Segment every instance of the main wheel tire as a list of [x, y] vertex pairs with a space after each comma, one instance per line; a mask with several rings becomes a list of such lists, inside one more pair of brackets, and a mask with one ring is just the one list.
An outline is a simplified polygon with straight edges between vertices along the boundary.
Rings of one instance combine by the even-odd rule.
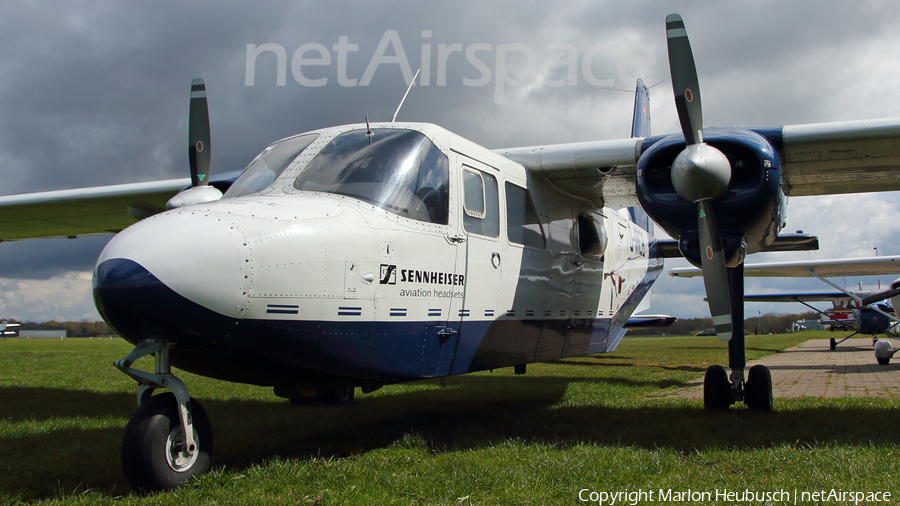
[[209, 470], [213, 447], [211, 424], [202, 406], [194, 399], [190, 399], [190, 409], [194, 438], [197, 448], [193, 454], [188, 454], [184, 447], [185, 439], [175, 395], [168, 392], [152, 397], [141, 405], [131, 418], [125, 429], [121, 452], [123, 471], [130, 485], [135, 489], [142, 492], [172, 489], [185, 484], [192, 476], [203, 474]]
[[836, 350], [836, 340], [835, 338], [831, 338], [830, 341], [830, 348], [832, 351]]
[[351, 405], [354, 399], [355, 391], [355, 387], [343, 387], [341, 388], [334, 388], [323, 390], [321, 391], [320, 396], [322, 400], [325, 404], [339, 406]]
[[773, 406], [772, 383], [770, 370], [765, 365], [755, 365], [748, 371], [748, 379], [745, 385], [745, 404], [752, 410], [763, 412], [769, 412], [773, 411]]
[[883, 365], [889, 365], [890, 361], [890, 357], [877, 357], [877, 360], [878, 364]]
[[712, 365], [707, 370], [704, 377], [704, 409], [707, 411], [720, 411], [727, 410], [731, 403], [731, 386], [725, 368], [719, 365]]
[[346, 387], [342, 388], [330, 388], [317, 390], [315, 396], [290, 397], [289, 401], [291, 405], [296, 406], [324, 405], [331, 406], [343, 406], [352, 404], [354, 397], [354, 387]]

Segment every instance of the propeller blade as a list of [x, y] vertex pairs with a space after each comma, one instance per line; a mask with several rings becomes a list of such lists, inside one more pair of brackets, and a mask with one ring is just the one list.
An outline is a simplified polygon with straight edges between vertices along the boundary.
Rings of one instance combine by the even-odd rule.
[[895, 288], [887, 291], [872, 295], [861, 300], [862, 305], [869, 305], [895, 296], [900, 294], [900, 288]]
[[718, 338], [723, 341], [729, 341], [732, 336], [732, 313], [730, 291], [728, 280], [726, 262], [712, 200], [702, 200], [698, 203], [698, 213], [699, 237], [701, 249], [701, 265], [708, 303]]
[[206, 93], [204, 81], [198, 78], [193, 80], [191, 84], [191, 93], [189, 115], [189, 157], [192, 186], [207, 186], [210, 173], [210, 128]]
[[679, 14], [670, 14], [666, 19], [668, 58], [677, 112], [685, 140], [688, 145], [703, 143], [703, 125], [699, 81], [691, 48], [683, 20]]

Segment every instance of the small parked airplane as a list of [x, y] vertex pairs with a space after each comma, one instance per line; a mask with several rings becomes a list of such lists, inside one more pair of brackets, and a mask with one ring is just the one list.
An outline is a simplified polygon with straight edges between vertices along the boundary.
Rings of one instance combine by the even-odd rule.
[[12, 323], [8, 323], [8, 320], [2, 320], [0, 323], [0, 335], [4, 336], [11, 335], [17, 335], [16, 331], [8, 330], [6, 329], [13, 327], [18, 327], [22, 324]]
[[[879, 292], [848, 291], [826, 278], [833, 277], [883, 275], [900, 275], [900, 256], [877, 256], [858, 258], [777, 262], [744, 265], [744, 275], [751, 277], [815, 277], [838, 291], [832, 292], [800, 293], [778, 293], [745, 295], [744, 300], [752, 302], [799, 302], [836, 324], [850, 329], [854, 332], [840, 341], [830, 338], [830, 347], [833, 351], [837, 345], [856, 334], [873, 335], [873, 345], [877, 345], [877, 335], [888, 332], [892, 324], [898, 321], [893, 308], [880, 302], [890, 298], [894, 308], [900, 303], [900, 280], [894, 282], [890, 290]], [[701, 270], [694, 268], [677, 268], [669, 271], [672, 277], [693, 277], [703, 275]], [[893, 352], [885, 356], [884, 345], [876, 346], [876, 357], [881, 364], [888, 364]], [[833, 302], [834, 308], [829, 312], [821, 311], [808, 303], [822, 301]], [[855, 314], [852, 322], [835, 316], [835, 313], [851, 313]]]
[[[123, 469], [133, 487], [145, 490], [172, 488], [209, 469], [212, 445], [210, 420], [170, 366], [218, 379], [272, 386], [278, 395], [298, 401], [313, 395], [339, 403], [351, 402], [356, 386], [367, 392], [387, 384], [511, 366], [523, 374], [528, 363], [614, 350], [628, 328], [630, 317], [661, 271], [663, 257], [682, 255], [702, 269], [717, 336], [729, 342], [730, 376], [722, 366], [710, 366], [704, 381], [704, 407], [716, 411], [739, 401], [758, 411], [772, 410], [771, 376], [764, 366], [751, 367], [745, 382], [743, 315], [743, 258], [753, 252], [816, 249], [815, 237], [782, 235], [786, 196], [900, 190], [900, 119], [802, 125], [763, 129], [703, 128], [699, 81], [683, 20], [676, 13], [666, 18], [669, 62], [681, 132], [650, 137], [646, 87], [638, 84], [632, 137], [613, 140], [489, 150], [433, 124], [364, 122], [308, 132], [272, 143], [235, 180], [235, 175], [210, 176], [210, 138], [204, 82], [192, 82], [189, 134], [190, 179], [0, 197], [0, 241], [119, 232], [102, 251], [94, 272], [94, 300], [105, 321], [136, 348], [115, 366], [138, 381], [138, 409], [126, 427], [122, 450]], [[153, 373], [132, 368], [134, 361], [153, 354]], [[656, 241], [651, 218], [677, 241]], [[172, 391], [151, 397], [158, 387]]]

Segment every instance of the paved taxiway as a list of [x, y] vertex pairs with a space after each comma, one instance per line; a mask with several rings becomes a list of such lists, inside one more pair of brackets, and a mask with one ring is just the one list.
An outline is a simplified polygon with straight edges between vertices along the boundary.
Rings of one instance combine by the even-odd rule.
[[[835, 351], [830, 351], [828, 339], [813, 339], [779, 353], [748, 363], [747, 369], [758, 363], [768, 366], [772, 374], [774, 398], [819, 397], [871, 397], [900, 398], [900, 351], [887, 366], [879, 365], [875, 359], [871, 337], [850, 339], [839, 345]], [[690, 398], [702, 398], [702, 377], [679, 389], [675, 395]], [[893, 347], [900, 347], [900, 341], [891, 340]]]

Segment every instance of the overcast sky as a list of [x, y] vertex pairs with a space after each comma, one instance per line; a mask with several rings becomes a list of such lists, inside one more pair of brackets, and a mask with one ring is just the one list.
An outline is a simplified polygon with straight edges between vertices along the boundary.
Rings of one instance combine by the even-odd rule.
[[[616, 138], [629, 135], [633, 95], [603, 88], [633, 89], [636, 76], [658, 86], [651, 90], [652, 127], [656, 134], [677, 131], [666, 62], [664, 17], [673, 11], [683, 15], [698, 63], [706, 126], [764, 126], [900, 116], [900, 4], [893, 2], [605, 2], [375, 1], [343, 2], [104, 2], [86, 1], [4, 2], [0, 8], [0, 194], [12, 194], [187, 176], [186, 138], [189, 83], [197, 76], [205, 79], [209, 95], [214, 174], [243, 168], [268, 142], [302, 131], [364, 120], [389, 120], [406, 87], [405, 62], [412, 72], [424, 65], [429, 83], [411, 91], [398, 120], [433, 122], [490, 148]], [[23, 319], [99, 319], [90, 296], [90, 271], [108, 236], [0, 244], [0, 317]], [[751, 261], [846, 257], [900, 253], [896, 218], [900, 201], [892, 193], [790, 199], [787, 228], [820, 235], [821, 252], [751, 256]], [[708, 316], [701, 281], [663, 278], [653, 287], [652, 310], [682, 317]], [[747, 280], [747, 291], [826, 288], [818, 282]], [[276, 52], [264, 51], [252, 61], [252, 85], [248, 85], [248, 45], [285, 50], [284, 79], [280, 82]], [[801, 307], [750, 305], [745, 312], [799, 311]], [[578, 53], [568, 64], [560, 64], [570, 50]], [[378, 60], [379, 43], [390, 45]], [[668, 267], [687, 265], [678, 260], [666, 262]], [[403, 59], [393, 51], [402, 45]]]

